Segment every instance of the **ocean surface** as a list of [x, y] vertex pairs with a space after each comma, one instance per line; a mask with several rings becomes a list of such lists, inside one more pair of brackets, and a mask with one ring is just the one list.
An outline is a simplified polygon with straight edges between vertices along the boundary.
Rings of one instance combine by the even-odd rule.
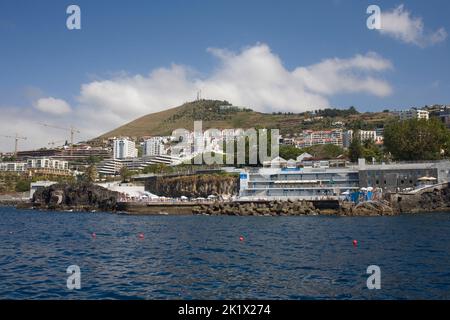
[[[450, 214], [440, 213], [390, 217], [277, 217], [187, 216], [129, 216], [104, 213], [70, 213], [23, 211], [8, 207], [0, 207], [0, 299], [450, 299]], [[368, 290], [366, 282], [370, 274], [366, 274], [368, 265], [378, 265], [381, 271], [381, 289]], [[77, 265], [80, 269], [81, 289], [67, 289], [67, 267]]]

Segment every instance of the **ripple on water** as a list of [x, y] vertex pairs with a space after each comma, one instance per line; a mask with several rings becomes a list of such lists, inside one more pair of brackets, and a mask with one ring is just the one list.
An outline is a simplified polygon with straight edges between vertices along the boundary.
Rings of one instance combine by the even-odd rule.
[[[0, 298], [9, 299], [276, 299], [448, 299], [450, 295], [450, 222], [449, 215], [441, 214], [370, 218], [298, 217], [217, 217], [187, 216], [180, 217], [122, 216], [100, 213], [95, 214], [34, 212], [2, 207], [0, 213]], [[367, 265], [378, 264], [382, 270], [382, 290], [369, 290], [365, 287]], [[66, 289], [67, 267], [73, 264], [79, 265], [82, 273], [82, 289], [77, 291]], [[358, 239], [358, 248], [352, 245], [352, 239]], [[137, 239], [140, 232], [145, 234], [145, 239]], [[246, 241], [238, 240], [242, 234]]]

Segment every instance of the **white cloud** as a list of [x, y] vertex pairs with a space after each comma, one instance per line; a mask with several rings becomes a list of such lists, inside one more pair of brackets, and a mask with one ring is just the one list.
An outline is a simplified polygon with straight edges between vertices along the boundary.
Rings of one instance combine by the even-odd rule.
[[[381, 72], [392, 68], [390, 61], [386, 60], [374, 53], [369, 53], [365, 55], [358, 55], [349, 59], [329, 59], [308, 67], [299, 67], [294, 72], [295, 76], [300, 80], [307, 89], [325, 95], [331, 95], [343, 93], [355, 93], [362, 92], [381, 97], [389, 96], [392, 92], [390, 85], [386, 81], [378, 79], [370, 75], [371, 72]], [[366, 76], [362, 76], [365, 72]]]
[[82, 86], [80, 101], [87, 113], [89, 109], [105, 111], [108, 118], [120, 124], [141, 115], [162, 110], [170, 106], [175, 106], [194, 98], [197, 91], [201, 89], [203, 98], [226, 99], [237, 105], [245, 105], [259, 111], [277, 111], [281, 110], [299, 112], [314, 108], [329, 107], [328, 96], [341, 93], [365, 93], [383, 97], [389, 94], [392, 90], [389, 84], [385, 81], [374, 77], [375, 73], [387, 70], [392, 67], [390, 62], [373, 53], [360, 55], [347, 59], [329, 59], [308, 67], [299, 67], [291, 71], [285, 68], [280, 58], [272, 52], [266, 44], [260, 44], [244, 49], [238, 53], [210, 47], [208, 51], [218, 59], [219, 63], [210, 76], [198, 78], [194, 71], [185, 66], [173, 65], [169, 68], [158, 69], [145, 76], [123, 76], [108, 80], [91, 82]]
[[118, 121], [130, 120], [138, 116], [168, 108], [186, 100], [191, 100], [195, 95], [196, 89], [195, 85], [189, 77], [189, 68], [177, 65], [173, 65], [169, 68], [161, 68], [152, 72], [147, 76], [138, 75], [132, 76], [122, 76], [114, 78], [110, 80], [96, 81], [82, 85], [79, 101], [85, 111], [91, 113], [93, 109], [100, 112], [105, 111], [104, 116], [109, 117]]
[[390, 36], [403, 42], [416, 45], [422, 47], [433, 45], [443, 41], [447, 38], [447, 33], [445, 29], [441, 28], [435, 31], [429, 31], [425, 29], [424, 23], [422, 17], [413, 17], [410, 12], [405, 9], [404, 5], [399, 5], [399, 6], [389, 11], [383, 12], [381, 14], [381, 29], [378, 31], [382, 34]]
[[[245, 48], [238, 53], [211, 47], [208, 51], [218, 59], [218, 65], [209, 75], [201, 76], [189, 67], [175, 64], [167, 68], [159, 68], [146, 75], [134, 75], [120, 74], [110, 79], [98, 80], [83, 84], [78, 99], [78, 103], [71, 112], [70, 106], [62, 100], [51, 98], [40, 99], [36, 105], [39, 110], [49, 112], [44, 114], [31, 109], [27, 114], [21, 114], [21, 121], [27, 120], [36, 123], [41, 116], [48, 123], [62, 123], [66, 126], [72, 124], [79, 128], [83, 137], [94, 137], [143, 115], [173, 107], [194, 99], [198, 90], [202, 91], [202, 98], [221, 99], [227, 100], [236, 105], [247, 106], [262, 112], [283, 111], [299, 112], [319, 108], [330, 107], [329, 99], [334, 95], [363, 93], [382, 97], [389, 95], [392, 91], [390, 84], [378, 76], [393, 67], [389, 61], [374, 53], [361, 54], [345, 59], [335, 58], [327, 59], [311, 66], [299, 66], [291, 70], [286, 69], [279, 57], [264, 43]], [[21, 124], [27, 135], [32, 136], [36, 144], [42, 146], [44, 141], [56, 140], [50, 135], [43, 140], [30, 131], [49, 129]], [[12, 121], [17, 115], [11, 112], [9, 116], [0, 118], [0, 124], [6, 121]], [[64, 132], [51, 130], [53, 134], [65, 134]], [[0, 140], [0, 151], [4, 145]], [[70, 117], [63, 114], [70, 112]]]
[[61, 99], [57, 99], [52, 97], [49, 97], [45, 98], [39, 98], [35, 104], [36, 109], [37, 109], [43, 112], [52, 114], [57, 115], [61, 115], [69, 113], [72, 111], [70, 105], [65, 101]]

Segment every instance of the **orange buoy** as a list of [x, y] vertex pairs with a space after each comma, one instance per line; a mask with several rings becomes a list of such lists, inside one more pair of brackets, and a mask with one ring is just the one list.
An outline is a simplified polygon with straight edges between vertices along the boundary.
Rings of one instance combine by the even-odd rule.
[[96, 238], [96, 233], [94, 233], [96, 232], [92, 233], [92, 238]]
[[244, 237], [242, 236], [240, 236], [239, 239], [241, 242], [244, 241]]
[[355, 248], [358, 244], [358, 241], [357, 240], [353, 240], [353, 245]]
[[143, 233], [139, 233], [139, 239], [144, 239], [144, 234]]

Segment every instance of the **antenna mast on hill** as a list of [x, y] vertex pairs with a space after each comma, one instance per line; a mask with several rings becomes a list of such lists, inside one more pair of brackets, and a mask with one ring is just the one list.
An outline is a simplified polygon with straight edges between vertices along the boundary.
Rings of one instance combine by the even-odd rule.
[[197, 101], [200, 101], [201, 99], [201, 91], [200, 89], [197, 93]]

